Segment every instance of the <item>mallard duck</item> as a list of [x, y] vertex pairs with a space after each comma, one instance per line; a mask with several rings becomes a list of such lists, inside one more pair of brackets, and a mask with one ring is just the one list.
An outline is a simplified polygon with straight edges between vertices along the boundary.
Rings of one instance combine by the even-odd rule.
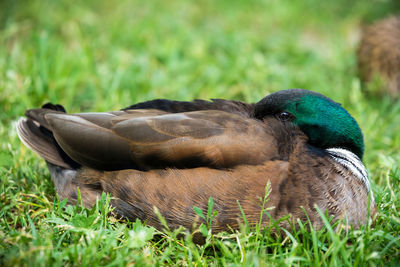
[[[84, 206], [92, 207], [103, 191], [112, 195], [111, 203], [118, 215], [133, 220], [138, 218], [157, 228], [163, 228], [153, 210], [156, 206], [171, 228], [182, 226], [193, 230], [193, 224], [199, 221], [194, 206], [206, 211], [208, 200], [212, 196], [217, 214], [212, 226], [214, 232], [238, 228], [242, 217], [238, 202], [242, 208], [248, 222], [254, 224], [259, 221], [262, 203], [268, 183], [270, 187], [267, 205], [271, 218], [277, 219], [288, 214], [294, 219], [307, 220], [307, 215], [315, 228], [324, 225], [316, 210], [316, 206], [336, 219], [343, 219], [355, 226], [366, 222], [369, 214], [374, 214], [376, 208], [366, 170], [361, 160], [364, 152], [363, 135], [356, 121], [341, 105], [318, 93], [302, 89], [291, 89], [270, 94], [255, 104], [217, 99], [209, 101], [199, 100], [188, 102], [164, 100], [154, 100], [133, 105], [120, 111], [93, 113], [67, 114], [61, 105], [46, 104], [42, 108], [26, 110], [26, 117], [19, 121], [17, 128], [20, 140], [46, 160], [53, 181], [60, 198], [67, 198], [71, 204], [76, 202], [79, 187]], [[263, 225], [267, 225], [270, 219], [264, 215]]]
[[379, 75], [383, 82], [383, 86], [382, 91], [388, 93], [393, 96], [398, 96], [400, 93], [400, 16], [391, 16], [365, 28], [362, 33], [361, 41], [357, 51], [358, 65], [360, 77], [363, 82], [368, 82], [372, 81], [375, 75]]

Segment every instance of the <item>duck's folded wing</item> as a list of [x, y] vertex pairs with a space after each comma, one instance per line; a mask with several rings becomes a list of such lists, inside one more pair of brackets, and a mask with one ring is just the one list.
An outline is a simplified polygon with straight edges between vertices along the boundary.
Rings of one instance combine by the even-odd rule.
[[146, 169], [171, 167], [186, 168], [205, 166], [220, 168], [228, 168], [242, 164], [260, 164], [266, 160], [279, 156], [276, 141], [268, 132], [268, 128], [260, 121], [221, 111], [211, 110], [180, 113], [173, 114], [155, 110], [129, 110], [110, 113], [63, 114], [55, 113], [47, 113], [45, 117], [57, 142], [66, 153], [74, 160], [82, 165], [105, 170], [112, 170], [128, 168]]

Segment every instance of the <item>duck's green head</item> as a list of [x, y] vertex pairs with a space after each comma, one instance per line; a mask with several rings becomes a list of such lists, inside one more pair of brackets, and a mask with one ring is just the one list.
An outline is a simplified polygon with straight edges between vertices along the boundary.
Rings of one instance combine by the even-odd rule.
[[364, 151], [363, 135], [359, 126], [355, 120], [341, 105], [326, 97], [318, 93], [302, 89], [290, 89], [270, 94], [255, 105], [255, 114], [256, 118], [261, 119], [267, 116], [273, 115], [282, 121], [290, 121], [301, 129], [309, 137], [309, 143], [317, 147], [324, 148], [344, 148], [351, 151], [362, 159]]

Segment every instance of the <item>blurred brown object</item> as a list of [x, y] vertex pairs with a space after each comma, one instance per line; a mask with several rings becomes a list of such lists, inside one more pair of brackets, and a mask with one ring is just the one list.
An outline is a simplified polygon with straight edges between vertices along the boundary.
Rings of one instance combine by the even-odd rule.
[[393, 96], [400, 96], [400, 16], [392, 16], [390, 17], [379, 21], [365, 28], [362, 32], [361, 41], [357, 51], [359, 75], [362, 81], [366, 83], [373, 81], [376, 78], [380, 78], [383, 86], [381, 90], [386, 93], [386, 92]]

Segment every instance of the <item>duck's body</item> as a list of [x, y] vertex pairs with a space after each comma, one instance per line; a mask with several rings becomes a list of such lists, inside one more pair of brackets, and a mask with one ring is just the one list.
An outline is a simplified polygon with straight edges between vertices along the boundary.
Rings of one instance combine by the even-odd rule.
[[391, 16], [391, 17], [381, 20], [367, 27], [363, 30], [360, 44], [357, 52], [359, 73], [360, 77], [363, 82], [369, 82], [373, 80], [374, 76], [379, 75], [382, 79], [384, 83], [383, 91], [388, 93], [393, 96], [400, 96], [400, 16]]
[[[161, 227], [154, 211], [154, 206], [158, 208], [170, 227], [184, 226], [191, 229], [197, 219], [193, 207], [197, 206], [206, 211], [209, 197], [213, 198], [218, 215], [213, 222], [213, 230], [237, 229], [241, 216], [239, 202], [249, 223], [257, 223], [259, 219], [266, 186], [270, 182], [271, 190], [267, 207], [275, 207], [268, 212], [276, 219], [291, 213], [294, 218], [306, 219], [307, 214], [314, 225], [320, 227], [322, 222], [315, 208], [316, 205], [337, 219], [346, 217], [349, 222], [356, 226], [367, 219], [369, 205], [373, 214], [375, 207], [365, 169], [360, 159], [363, 152], [362, 134], [353, 118], [339, 105], [327, 98], [307, 90], [285, 90], [269, 96], [256, 104], [222, 100], [183, 102], [159, 100], [137, 104], [121, 111], [106, 113], [87, 113], [67, 115], [61, 106], [48, 105], [41, 109], [27, 111], [28, 120], [22, 119], [17, 128], [22, 141], [46, 159], [58, 193], [72, 203], [76, 202], [78, 186], [85, 205], [92, 206], [103, 191], [112, 194], [112, 203], [117, 213], [132, 220], [138, 218], [153, 226]], [[330, 121], [336, 125], [326, 128]], [[264, 224], [268, 223], [268, 217], [264, 216]], [[368, 206], [369, 193], [372, 200]], [[318, 126], [313, 120], [319, 120]], [[325, 137], [333, 140], [321, 140]]]

